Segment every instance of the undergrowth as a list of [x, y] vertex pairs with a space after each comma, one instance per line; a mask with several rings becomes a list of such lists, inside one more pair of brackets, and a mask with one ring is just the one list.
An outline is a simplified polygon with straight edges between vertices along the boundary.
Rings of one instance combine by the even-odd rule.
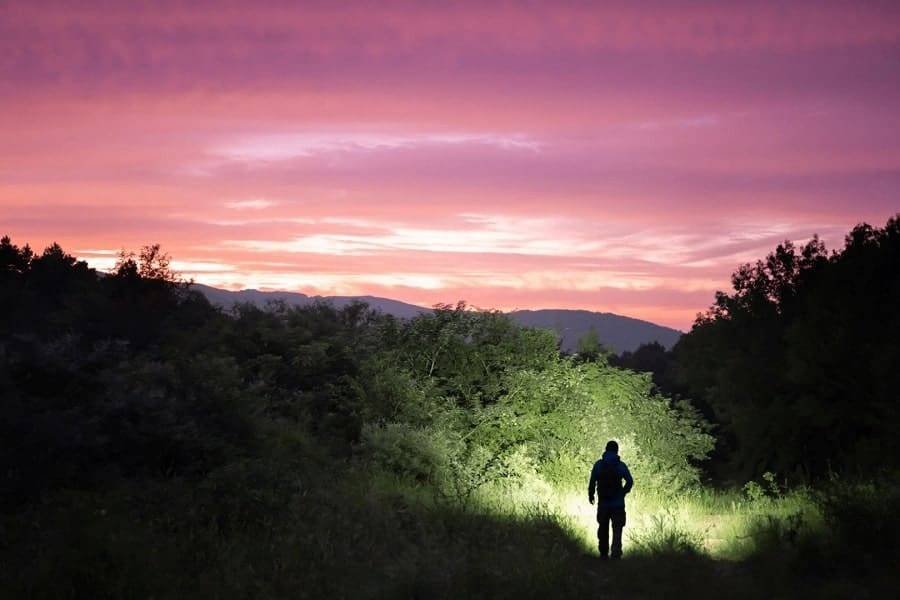
[[833, 483], [827, 490], [788, 492], [777, 498], [749, 499], [742, 492], [700, 492], [669, 499], [636, 495], [629, 500], [624, 559], [616, 564], [600, 562], [595, 555], [595, 521], [583, 492], [564, 492], [538, 480], [484, 487], [471, 504], [460, 506], [411, 481], [383, 473], [344, 472], [345, 477], [329, 479], [327, 471], [315, 473], [250, 463], [219, 473], [204, 486], [194, 487], [173, 482], [150, 489], [122, 489], [102, 494], [64, 493], [48, 499], [38, 512], [3, 519], [1, 593], [10, 598], [332, 597], [337, 598], [594, 597], [602, 591], [625, 597], [667, 597], [688, 593], [697, 598], [717, 597], [725, 585], [736, 598], [792, 596], [819, 593], [836, 596], [852, 586], [855, 598], [881, 594], [895, 586], [897, 488]]

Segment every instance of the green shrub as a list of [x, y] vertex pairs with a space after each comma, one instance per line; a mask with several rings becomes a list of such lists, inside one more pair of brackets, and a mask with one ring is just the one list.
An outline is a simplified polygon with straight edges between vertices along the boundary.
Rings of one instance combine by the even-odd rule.
[[900, 556], [900, 486], [896, 480], [886, 479], [852, 483], [837, 481], [817, 492], [814, 496], [822, 513], [828, 545], [835, 554], [839, 554], [844, 565], [859, 568], [869, 568], [882, 564], [895, 564]]
[[378, 466], [397, 474], [417, 481], [439, 484], [442, 479], [450, 475], [449, 470], [452, 458], [458, 451], [449, 437], [432, 428], [414, 426], [402, 423], [386, 423], [380, 425], [364, 424], [362, 431], [362, 445], [364, 450]]

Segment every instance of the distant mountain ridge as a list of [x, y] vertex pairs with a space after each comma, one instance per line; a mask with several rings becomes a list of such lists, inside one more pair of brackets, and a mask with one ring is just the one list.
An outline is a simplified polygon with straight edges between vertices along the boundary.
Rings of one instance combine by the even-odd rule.
[[669, 350], [676, 343], [682, 334], [680, 331], [647, 321], [611, 313], [564, 309], [541, 309], [537, 310], [520, 310], [509, 313], [512, 318], [522, 325], [555, 330], [561, 339], [563, 349], [572, 353], [576, 350], [578, 341], [592, 329], [596, 330], [600, 342], [605, 346], [618, 352], [633, 351], [642, 344], [656, 341]]
[[[569, 352], [575, 351], [579, 339], [592, 329], [596, 331], [601, 344], [618, 352], [632, 351], [642, 344], [656, 341], [670, 349], [682, 335], [680, 331], [647, 321], [610, 313], [563, 309], [512, 310], [509, 315], [521, 325], [555, 330], [561, 341], [561, 348]], [[401, 318], [410, 318], [431, 311], [431, 309], [391, 299], [373, 296], [311, 296], [296, 292], [273, 291], [269, 292], [252, 289], [231, 291], [194, 283], [193, 287], [205, 295], [211, 303], [230, 309], [234, 304], [247, 302], [261, 306], [272, 300], [282, 301], [289, 305], [303, 306], [318, 301], [327, 301], [339, 309], [353, 302], [364, 302], [374, 309]]]
[[191, 286], [204, 294], [211, 303], [230, 309], [235, 304], [248, 302], [262, 307], [269, 301], [282, 301], [289, 305], [303, 306], [318, 301], [326, 301], [338, 308], [342, 308], [354, 302], [364, 302], [372, 308], [399, 318], [412, 318], [424, 312], [430, 312], [431, 309], [391, 299], [372, 296], [311, 296], [297, 292], [275, 291], [261, 291], [253, 289], [248, 289], [237, 291], [230, 291], [195, 283]]

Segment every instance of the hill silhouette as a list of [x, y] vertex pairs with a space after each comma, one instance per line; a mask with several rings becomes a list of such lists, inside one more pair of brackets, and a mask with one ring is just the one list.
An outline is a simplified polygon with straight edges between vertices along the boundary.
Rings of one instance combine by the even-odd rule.
[[540, 310], [523, 310], [511, 312], [510, 316], [519, 324], [524, 326], [554, 329], [561, 338], [563, 349], [572, 353], [577, 347], [578, 340], [592, 329], [596, 331], [600, 342], [608, 348], [617, 352], [633, 351], [643, 344], [658, 342], [666, 348], [671, 348], [677, 342], [681, 335], [680, 331], [650, 322], [616, 314], [583, 310], [549, 309]]
[[[668, 349], [677, 342], [681, 335], [680, 331], [650, 322], [612, 313], [562, 309], [513, 310], [507, 314], [520, 325], [554, 330], [561, 341], [562, 350], [574, 353], [579, 339], [593, 329], [604, 346], [616, 352], [634, 351], [641, 345], [656, 341]], [[263, 291], [252, 289], [230, 291], [195, 283], [194, 288], [203, 293], [210, 302], [228, 309], [237, 303], [247, 302], [263, 307], [268, 301], [281, 301], [290, 306], [305, 306], [318, 301], [325, 301], [340, 309], [354, 302], [364, 302], [374, 309], [398, 318], [409, 319], [432, 310], [428, 308], [392, 299], [374, 296], [310, 296], [302, 293], [281, 291]]]

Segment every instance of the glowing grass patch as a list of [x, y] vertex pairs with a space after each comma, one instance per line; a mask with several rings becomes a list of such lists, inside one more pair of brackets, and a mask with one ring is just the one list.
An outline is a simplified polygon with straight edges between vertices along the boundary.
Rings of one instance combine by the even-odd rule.
[[[627, 497], [628, 522], [623, 535], [623, 548], [626, 554], [662, 554], [697, 553], [724, 560], [739, 560], [751, 554], [760, 543], [761, 527], [795, 536], [797, 528], [813, 528], [821, 526], [821, 518], [815, 505], [803, 491], [781, 497], [751, 502], [738, 492], [721, 492], [702, 490], [675, 498], [662, 498], [647, 494], [633, 493]], [[475, 510], [506, 518], [550, 517], [589, 554], [596, 553], [596, 507], [587, 503], [586, 490], [559, 490], [538, 477], [532, 477], [516, 486], [504, 485], [486, 486], [475, 496]]]

